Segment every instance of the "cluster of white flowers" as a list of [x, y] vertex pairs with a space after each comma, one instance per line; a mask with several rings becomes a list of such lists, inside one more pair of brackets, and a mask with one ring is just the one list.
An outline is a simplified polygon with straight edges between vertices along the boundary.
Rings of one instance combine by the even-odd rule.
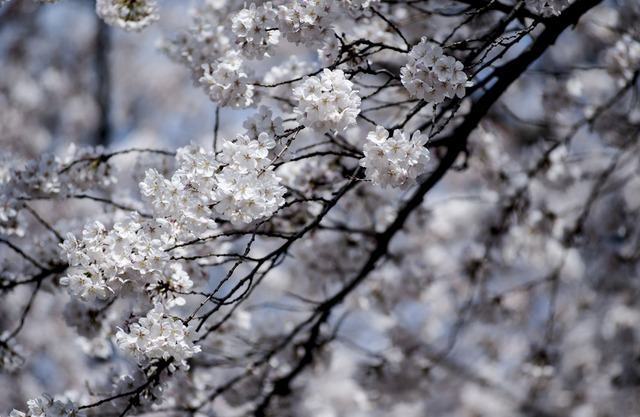
[[61, 189], [60, 193], [64, 196], [70, 196], [74, 193], [94, 189], [97, 187], [105, 187], [117, 183], [117, 179], [113, 174], [114, 168], [105, 157], [108, 152], [103, 146], [91, 147], [77, 147], [72, 144], [67, 151], [67, 155], [63, 158], [61, 170], [59, 174], [59, 178], [61, 185]]
[[[72, 146], [67, 157], [63, 160], [49, 153], [42, 154], [37, 160], [29, 160], [23, 169], [14, 168], [10, 152], [0, 154], [0, 233], [9, 236], [24, 236], [24, 224], [20, 221], [19, 212], [24, 206], [23, 199], [36, 198], [67, 197], [91, 188], [107, 186], [115, 182], [115, 178], [110, 174], [111, 166], [100, 158], [104, 153], [104, 148], [83, 148], [79, 149]], [[78, 163], [72, 162], [84, 160]]]
[[526, 6], [531, 10], [536, 13], [544, 16], [559, 15], [564, 8], [571, 4], [571, 0], [526, 0]]
[[60, 279], [60, 283], [67, 286], [70, 294], [84, 301], [91, 301], [97, 298], [103, 300], [118, 291], [121, 286], [127, 283], [143, 285], [161, 274], [170, 256], [164, 250], [168, 245], [166, 234], [156, 236], [162, 230], [158, 227], [152, 228], [149, 221], [142, 219], [134, 211], [121, 222], [116, 223], [110, 232], [99, 220], [88, 224], [84, 227], [82, 239], [78, 240], [72, 233], [68, 233], [65, 240], [60, 246], [71, 268], [66, 276]]
[[[325, 67], [333, 65], [340, 56], [341, 50], [342, 45], [339, 39], [335, 37], [330, 37], [325, 40], [321, 48], [317, 50], [319, 62]], [[342, 63], [338, 68], [344, 68], [346, 65], [346, 63]]]
[[110, 26], [128, 31], [139, 31], [159, 19], [158, 8], [155, 0], [96, 0], [96, 13]]
[[331, 71], [325, 68], [320, 76], [306, 77], [301, 85], [293, 89], [292, 94], [299, 104], [294, 109], [299, 123], [312, 129], [317, 133], [322, 134], [332, 131], [343, 132], [349, 127], [356, 124], [356, 118], [360, 111], [359, 107], [361, 100], [357, 91], [352, 90], [353, 83], [345, 78], [344, 72], [340, 70]]
[[151, 203], [156, 221], [163, 226], [172, 238], [166, 240], [182, 240], [192, 237], [200, 237], [216, 227], [215, 223], [212, 217], [210, 206], [214, 197], [212, 191], [215, 185], [215, 176], [220, 166], [212, 152], [205, 152], [203, 148], [186, 147], [179, 149], [177, 159], [181, 160], [181, 166], [172, 176], [169, 181], [155, 169], [146, 170], [144, 181], [139, 184], [143, 198]]
[[197, 21], [186, 31], [178, 32], [176, 36], [170, 40], [165, 40], [162, 45], [165, 52], [172, 58], [182, 63], [191, 69], [196, 82], [201, 77], [202, 71], [202, 65], [216, 60], [224, 56], [231, 49], [231, 41], [227, 35], [224, 26], [211, 24], [210, 19], [206, 21]]
[[467, 75], [463, 72], [464, 67], [461, 62], [450, 56], [444, 55], [441, 47], [428, 41], [426, 37], [422, 37], [421, 41], [410, 50], [408, 64], [401, 68], [401, 81], [412, 97], [416, 97], [431, 103], [441, 103], [446, 98], [452, 98], [456, 95], [460, 98], [464, 97]]
[[308, 46], [320, 43], [327, 37], [334, 36], [334, 32], [331, 26], [336, 14], [333, 7], [333, 0], [305, 0], [299, 1], [295, 0], [287, 5], [280, 6], [278, 10], [278, 27], [288, 41], [297, 44], [303, 43]]
[[254, 96], [255, 92], [254, 86], [249, 84], [249, 75], [246, 71], [243, 65], [243, 60], [239, 51], [229, 51], [226, 55], [215, 63], [211, 64], [203, 64], [204, 74], [199, 80], [207, 92], [211, 100], [215, 102], [221, 107], [230, 107], [234, 109], [240, 109], [249, 107], [253, 104], [255, 100]]
[[278, 137], [284, 134], [283, 122], [281, 117], [277, 117], [273, 118], [273, 112], [266, 106], [262, 105], [257, 113], [249, 117], [243, 122], [243, 126], [246, 130], [246, 135], [251, 139], [258, 140], [261, 133], [266, 133], [270, 138], [275, 140]]
[[640, 69], [640, 42], [638, 39], [628, 35], [623, 35], [622, 38], [617, 41], [614, 47], [607, 52], [606, 59], [615, 73], [622, 75], [625, 79], [629, 79], [633, 76], [634, 72]]
[[257, 7], [252, 3], [248, 8], [244, 8], [232, 18], [232, 30], [237, 35], [236, 43], [240, 45], [242, 54], [246, 57], [250, 59], [256, 58], [261, 59], [265, 56], [271, 56], [273, 53], [273, 47], [279, 43], [280, 32], [274, 29], [267, 30], [276, 26], [277, 11], [272, 6], [272, 2], [267, 2], [263, 5]]
[[27, 405], [29, 409], [27, 413], [15, 409], [10, 413], [9, 417], [85, 417], [86, 415], [85, 411], [80, 411], [75, 403], [70, 400], [67, 401], [55, 400], [51, 395], [44, 393], [41, 398], [32, 399], [27, 401]]
[[164, 307], [161, 303], [157, 303], [152, 310], [148, 312], [146, 316], [139, 319], [137, 323], [130, 324], [127, 332], [120, 328], [115, 336], [118, 347], [133, 359], [140, 361], [148, 359], [162, 359], [166, 360], [173, 358], [171, 369], [181, 368], [188, 369], [187, 360], [200, 351], [200, 346], [194, 344], [195, 330], [192, 322], [187, 326], [178, 318], [171, 316], [165, 312]]
[[415, 179], [423, 173], [430, 158], [430, 153], [425, 147], [428, 137], [416, 130], [409, 141], [406, 133], [400, 130], [394, 130], [393, 138], [389, 138], [389, 132], [381, 126], [377, 126], [376, 130], [368, 133], [367, 142], [364, 146], [365, 157], [360, 161], [360, 165], [366, 168], [365, 176], [375, 184], [385, 188], [389, 185], [394, 188], [405, 189], [416, 183]]
[[16, 176], [22, 180], [19, 185], [26, 195], [37, 196], [43, 196], [60, 193], [61, 189], [61, 180], [59, 175], [62, 165], [60, 159], [52, 154], [43, 154], [36, 160], [32, 160], [28, 161], [24, 169], [20, 172], [15, 172]]
[[[224, 165], [215, 160], [215, 153], [191, 150], [178, 152], [180, 158], [185, 159], [180, 168], [176, 171], [169, 181], [154, 169], [147, 170], [145, 179], [140, 185], [142, 196], [151, 202], [157, 222], [179, 240], [184, 240], [190, 236], [200, 237], [215, 228], [212, 209], [235, 224], [241, 222], [247, 223], [259, 218], [271, 216], [284, 202], [283, 196], [286, 190], [280, 184], [280, 180], [269, 166], [268, 154], [275, 146], [275, 138], [266, 132], [262, 132], [254, 139], [250, 128], [249, 135], [239, 135], [236, 141], [223, 141], [223, 150], [220, 157]], [[275, 133], [282, 131], [281, 120], [272, 120], [270, 111], [263, 109], [255, 118], [255, 129], [259, 126]]]
[[0, 234], [7, 236], [16, 236], [21, 237], [25, 235], [25, 224], [19, 216], [19, 212], [23, 207], [23, 203], [16, 198], [7, 196], [6, 194], [0, 193], [0, 200], [3, 200], [0, 204]]
[[165, 305], [169, 308], [178, 305], [178, 306], [185, 305], [186, 301], [181, 295], [193, 287], [193, 282], [187, 272], [183, 269], [181, 264], [177, 263], [171, 263], [165, 268], [166, 273], [161, 276], [160, 280], [155, 283], [150, 284], [147, 288], [153, 299], [161, 298]]
[[234, 224], [242, 222], [248, 223], [256, 219], [271, 216], [284, 202], [283, 196], [287, 190], [280, 184], [281, 179], [275, 174], [268, 158], [269, 150], [275, 148], [275, 140], [263, 131], [256, 140], [244, 135], [239, 135], [234, 142], [224, 140], [221, 158], [224, 163], [228, 164], [217, 177], [217, 187], [215, 191], [216, 203], [215, 210]]
[[196, 83], [202, 77], [203, 65], [216, 62], [225, 56], [228, 51], [237, 48], [234, 42], [236, 37], [231, 28], [232, 19], [229, 18], [237, 13], [239, 8], [242, 8], [242, 2], [234, 1], [218, 1], [197, 2], [197, 6], [190, 10], [191, 21], [187, 29], [179, 31], [172, 37], [163, 41], [162, 46], [169, 56], [191, 69], [193, 78]]

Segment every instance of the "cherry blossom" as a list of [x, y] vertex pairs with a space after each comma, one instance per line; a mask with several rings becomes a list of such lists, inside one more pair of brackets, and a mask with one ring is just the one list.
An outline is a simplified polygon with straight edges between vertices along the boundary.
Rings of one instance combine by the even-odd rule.
[[331, 131], [344, 131], [356, 122], [361, 100], [356, 91], [352, 90], [353, 83], [346, 78], [343, 71], [339, 70], [332, 71], [328, 69], [324, 69], [320, 77], [310, 77], [304, 80], [302, 84], [292, 90], [293, 97], [298, 100], [299, 104], [294, 110], [300, 123], [312, 129], [317, 133], [325, 133]]
[[128, 31], [139, 31], [158, 19], [158, 8], [155, 0], [97, 0], [96, 5], [96, 12], [105, 22], [111, 26]]
[[365, 158], [360, 161], [360, 165], [366, 168], [365, 176], [374, 183], [385, 188], [389, 185], [394, 188], [406, 189], [416, 183], [416, 178], [423, 173], [430, 158], [429, 153], [425, 146], [428, 138], [419, 131], [414, 132], [410, 140], [404, 132], [395, 130], [392, 138], [389, 138], [389, 132], [381, 126], [377, 126], [376, 130], [369, 132], [364, 149]]
[[10, 416], [213, 416], [564, 415], [568, 416], [637, 415], [639, 320], [640, 197], [637, 93], [640, 76], [640, 5], [634, 0], [402, 1], [356, 0], [197, 0], [187, 3], [149, 0], [100, 0], [88, 7], [81, 0], [0, 1], [0, 143], [0, 414]]

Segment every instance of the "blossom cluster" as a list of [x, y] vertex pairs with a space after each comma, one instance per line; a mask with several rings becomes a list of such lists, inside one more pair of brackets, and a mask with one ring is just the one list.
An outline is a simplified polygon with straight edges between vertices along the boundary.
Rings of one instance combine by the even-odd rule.
[[212, 152], [205, 152], [203, 148], [188, 147], [181, 148], [178, 152], [177, 159], [181, 161], [180, 167], [168, 180], [155, 169], [146, 170], [145, 178], [139, 185], [142, 197], [151, 203], [155, 219], [165, 230], [171, 241], [182, 240], [192, 237], [199, 237], [216, 227], [213, 218], [210, 206], [214, 197], [215, 176], [220, 166]]
[[332, 131], [342, 132], [356, 123], [356, 118], [360, 111], [359, 107], [361, 100], [357, 92], [352, 89], [353, 83], [346, 78], [342, 70], [330, 70], [325, 68], [319, 77], [315, 76], [305, 78], [301, 85], [293, 89], [292, 94], [298, 104], [294, 109], [298, 122], [319, 134], [323, 134]]
[[204, 71], [203, 75], [199, 80], [207, 92], [211, 100], [215, 102], [221, 107], [230, 107], [234, 109], [240, 109], [250, 107], [254, 102], [254, 98], [255, 90], [253, 85], [249, 84], [249, 74], [243, 65], [243, 60], [239, 51], [229, 51], [224, 57], [219, 59], [216, 63], [201, 65]]
[[246, 130], [246, 134], [250, 139], [259, 140], [260, 133], [266, 133], [270, 138], [275, 140], [278, 137], [284, 135], [283, 121], [281, 117], [273, 117], [273, 112], [266, 106], [262, 105], [254, 115], [249, 117], [243, 122], [243, 126]]
[[636, 71], [640, 70], [640, 42], [638, 39], [628, 35], [623, 35], [616, 43], [614, 47], [608, 51], [606, 57], [610, 64], [610, 66], [615, 73], [622, 75], [625, 79], [630, 79]]
[[[96, 91], [73, 81], [84, 65], [65, 75], [65, 67], [91, 55], [92, 36], [71, 36], [83, 53], [70, 50], [48, 62], [46, 36], [4, 36], [2, 44], [11, 45], [13, 68], [0, 80], [0, 131], [7, 125], [12, 136], [0, 135], [9, 148], [25, 154], [18, 139], [34, 140], [33, 153], [91, 135], [97, 122], [108, 122], [118, 145], [135, 146], [113, 160], [128, 165], [133, 154], [141, 156], [118, 193], [140, 190], [124, 207], [100, 187], [109, 181], [111, 154], [95, 152], [66, 159], [46, 155], [25, 164], [0, 154], [0, 323], [0, 372], [0, 401], [14, 417], [144, 414], [389, 415], [420, 416], [435, 408], [447, 415], [520, 415], [524, 408], [574, 417], [639, 414], [634, 395], [639, 379], [640, 305], [633, 296], [640, 243], [638, 160], [636, 85], [630, 82], [640, 67], [637, 0], [606, 2], [558, 40], [534, 73], [515, 71], [506, 80], [493, 70], [510, 61], [525, 63], [550, 46], [548, 35], [574, 22], [593, 2], [545, 27], [542, 15], [557, 14], [573, 0], [534, 0], [466, 3], [464, 10], [443, 1], [317, 0], [200, 0], [191, 22], [167, 49], [186, 65], [219, 107], [260, 109], [220, 120], [221, 130], [241, 133], [214, 142], [212, 151], [191, 146], [178, 149], [175, 159], [139, 143], [153, 137], [200, 137], [200, 123], [177, 123], [174, 118], [143, 119], [159, 100], [148, 99], [182, 91], [173, 72], [160, 71], [151, 87], [142, 80], [116, 79], [117, 112], [105, 120]], [[108, 22], [128, 30], [140, 29], [154, 19], [136, 21], [135, 8], [154, 6], [158, 0], [98, 0], [97, 9]], [[55, 35], [61, 30], [47, 10], [41, 15], [13, 0], [5, 14], [39, 22], [32, 33]], [[510, 111], [506, 118], [470, 104], [467, 77], [477, 73], [486, 88], [475, 89], [474, 102], [499, 101]], [[24, 401], [48, 390], [68, 388], [66, 397], [44, 398], [9, 406], [23, 391], [37, 390]], [[449, 155], [435, 172], [429, 172], [428, 136]], [[455, 339], [450, 366], [434, 368], [433, 357]], [[399, 192], [417, 183], [440, 186], [427, 194]], [[469, 162], [467, 170], [451, 178], [457, 155]], [[126, 61], [142, 57], [127, 39]], [[495, 96], [495, 77], [511, 85]], [[79, 126], [56, 125], [58, 112]], [[527, 49], [529, 32], [536, 37], [536, 54]], [[130, 125], [123, 118], [130, 108], [139, 116]], [[79, 359], [73, 341], [86, 355], [101, 361]], [[448, 145], [451, 137], [471, 148]], [[300, 359], [311, 354], [320, 367]], [[290, 395], [283, 395], [283, 381], [291, 385]], [[60, 113], [62, 101], [75, 104]], [[435, 389], [447, 395], [424, 396]], [[56, 261], [61, 248], [67, 262]]]
[[109, 25], [127, 31], [139, 31], [159, 19], [158, 8], [155, 0], [96, 0], [96, 13]]
[[334, 32], [330, 25], [335, 16], [335, 12], [333, 6], [333, 0], [307, 0], [299, 1], [295, 0], [290, 3], [279, 7], [278, 12], [278, 27], [288, 41], [297, 44], [303, 43], [308, 46], [317, 44], [326, 38], [333, 36]]
[[[70, 267], [66, 276], [60, 279], [61, 284], [67, 286], [68, 293], [82, 301], [104, 300], [117, 293], [124, 285], [129, 289], [146, 289], [152, 298], [165, 298], [168, 307], [184, 304], [184, 299], [179, 295], [190, 288], [193, 284], [189, 277], [179, 264], [169, 263], [170, 257], [166, 251], [167, 247], [179, 241], [181, 236], [194, 236], [192, 234], [180, 231], [199, 222], [195, 217], [188, 218], [188, 208], [183, 217], [176, 220], [159, 219], [155, 220], [145, 219], [135, 212], [130, 213], [121, 221], [114, 224], [110, 231], [98, 220], [86, 225], [79, 240], [70, 232], [60, 247]], [[95, 336], [100, 331], [99, 312], [87, 307], [70, 306], [64, 313], [69, 324], [77, 327], [80, 334], [89, 337]], [[208, 226], [216, 224], [210, 219], [206, 219], [201, 222]]]
[[33, 198], [67, 197], [95, 187], [105, 187], [116, 181], [111, 174], [111, 168], [108, 162], [103, 162], [104, 148], [76, 148], [72, 146], [67, 157], [62, 159], [49, 153], [41, 154], [37, 160], [29, 160], [21, 170], [12, 165], [12, 156], [8, 153], [0, 154], [0, 211], [0, 233], [10, 236], [24, 236], [24, 225], [19, 218], [19, 214], [24, 205], [24, 201]]
[[[216, 160], [214, 153], [194, 150], [179, 153], [185, 159], [180, 168], [176, 171], [169, 181], [154, 169], [147, 170], [145, 179], [140, 186], [143, 197], [152, 203], [155, 219], [167, 230], [173, 229], [171, 235], [176, 236], [178, 240], [184, 240], [189, 236], [200, 237], [215, 228], [212, 209], [235, 224], [242, 222], [248, 223], [254, 220], [272, 215], [284, 202], [285, 188], [280, 185], [280, 180], [269, 166], [268, 154], [275, 146], [275, 140], [265, 132], [261, 132], [255, 140], [246, 135], [239, 135], [235, 141], [223, 141], [223, 150], [220, 156], [223, 166]], [[271, 120], [270, 114], [263, 109], [264, 119], [276, 131], [280, 131], [279, 122]]]
[[461, 62], [450, 56], [444, 55], [441, 46], [428, 42], [427, 37], [422, 37], [421, 41], [412, 48], [408, 56], [408, 63], [401, 68], [401, 81], [412, 97], [416, 97], [435, 104], [443, 102], [445, 98], [464, 97], [467, 76], [463, 70], [464, 66]]
[[159, 277], [159, 280], [147, 286], [147, 291], [151, 294], [151, 298], [163, 302], [168, 308], [185, 305], [186, 301], [181, 295], [192, 288], [194, 284], [189, 275], [183, 268], [181, 264], [177, 263], [170, 263], [165, 269], [165, 273]]
[[389, 138], [389, 132], [381, 126], [377, 126], [376, 130], [368, 133], [367, 142], [364, 146], [365, 157], [360, 161], [360, 165], [366, 168], [365, 174], [373, 183], [385, 188], [389, 185], [394, 188], [406, 189], [411, 185], [415, 184], [417, 176], [423, 173], [431, 155], [425, 145], [429, 138], [418, 131], [413, 133], [410, 141], [405, 132], [399, 130], [395, 130], [392, 138]]
[[195, 332], [192, 323], [187, 326], [179, 319], [171, 316], [165, 312], [163, 304], [158, 303], [149, 311], [145, 317], [141, 317], [138, 322], [130, 324], [127, 332], [120, 328], [116, 334], [117, 346], [130, 357], [138, 361], [156, 359], [173, 360], [171, 367], [176, 368], [188, 369], [187, 360], [200, 351], [200, 346], [194, 344]]
[[172, 58], [182, 63], [191, 69], [195, 82], [201, 77], [203, 65], [217, 60], [222, 57], [230, 50], [232, 43], [223, 25], [212, 23], [213, 18], [213, 14], [205, 16], [200, 16], [187, 31], [178, 32], [173, 39], [164, 41], [162, 46], [166, 53]]
[[49, 394], [45, 393], [42, 397], [28, 400], [27, 405], [30, 411], [24, 412], [14, 409], [9, 415], [9, 417], [85, 417], [86, 415], [85, 411], [80, 411], [75, 403], [70, 400], [66, 401], [56, 400]]
[[247, 223], [259, 218], [271, 216], [278, 208], [284, 204], [284, 195], [286, 190], [280, 183], [280, 178], [275, 174], [268, 158], [269, 150], [274, 148], [276, 144], [274, 139], [265, 132], [261, 132], [255, 140], [246, 135], [239, 135], [235, 141], [224, 141], [221, 159], [227, 165], [216, 178], [217, 187], [214, 193], [216, 199], [215, 210], [234, 224], [242, 222]]
[[257, 8], [254, 3], [250, 4], [248, 8], [244, 8], [232, 18], [232, 30], [237, 35], [236, 43], [241, 46], [241, 50], [244, 56], [250, 59], [256, 58], [261, 59], [265, 56], [271, 56], [273, 53], [273, 47], [278, 44], [280, 35], [279, 30], [266, 30], [276, 26], [277, 11], [272, 6], [272, 2], [267, 2]]
[[162, 242], [150, 233], [149, 224], [136, 213], [132, 213], [123, 221], [115, 224], [112, 230], [108, 230], [102, 223], [97, 220], [86, 225], [79, 240], [71, 233], [67, 234], [65, 241], [60, 245], [70, 267], [68, 274], [60, 279], [60, 284], [68, 286], [67, 291], [72, 295], [84, 301], [103, 300], [116, 293], [123, 284], [128, 283], [144, 284], [149, 279], [147, 275], [151, 276], [161, 273], [170, 256], [164, 251]]

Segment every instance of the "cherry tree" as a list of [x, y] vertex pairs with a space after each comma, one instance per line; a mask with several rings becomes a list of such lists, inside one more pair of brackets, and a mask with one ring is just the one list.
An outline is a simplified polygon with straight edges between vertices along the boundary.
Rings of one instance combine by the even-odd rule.
[[[0, 141], [0, 370], [1, 416], [256, 416], [517, 415], [578, 417], [639, 414], [640, 353], [640, 185], [638, 79], [640, 72], [640, 3], [634, 0], [311, 0], [275, 1], [195, 0], [187, 14], [171, 14], [185, 6], [149, 0], [103, 0], [79, 2], [0, 0]], [[165, 28], [157, 49], [143, 39], [156, 26]], [[70, 36], [62, 15], [84, 36]], [[142, 70], [136, 65], [153, 55], [153, 64]], [[194, 101], [208, 111], [190, 110]]]

